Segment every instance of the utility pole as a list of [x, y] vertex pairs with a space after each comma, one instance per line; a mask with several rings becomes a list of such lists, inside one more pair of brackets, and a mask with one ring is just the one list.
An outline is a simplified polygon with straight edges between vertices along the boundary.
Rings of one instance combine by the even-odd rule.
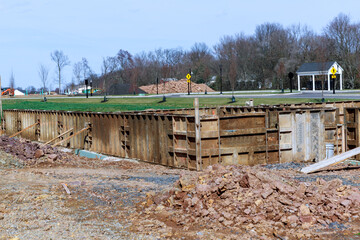
[[220, 94], [222, 94], [222, 64], [219, 65], [220, 69]]

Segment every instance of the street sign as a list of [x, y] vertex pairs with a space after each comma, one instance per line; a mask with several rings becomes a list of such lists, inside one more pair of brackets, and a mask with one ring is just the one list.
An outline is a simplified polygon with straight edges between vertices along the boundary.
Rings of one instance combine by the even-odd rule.
[[289, 71], [288, 76], [290, 80], [290, 91], [292, 94], [292, 88], [293, 88], [292, 84], [292, 80], [294, 76], [294, 75], [291, 71], [290, 73]]
[[291, 72], [289, 72], [288, 75], [289, 79], [292, 79], [294, 76], [295, 75]]
[[333, 75], [336, 74], [337, 71], [333, 66], [331, 70], [330, 70]]
[[191, 75], [189, 74], [187, 74], [186, 77], [188, 79], [188, 83], [191, 78]]
[[187, 83], [190, 83], [190, 80], [188, 78]]

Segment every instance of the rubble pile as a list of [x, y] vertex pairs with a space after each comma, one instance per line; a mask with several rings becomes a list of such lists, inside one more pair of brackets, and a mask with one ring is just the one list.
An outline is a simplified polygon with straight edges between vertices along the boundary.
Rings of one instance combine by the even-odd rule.
[[41, 145], [37, 143], [32, 142], [29, 140], [13, 138], [10, 138], [6, 136], [0, 136], [0, 149], [5, 152], [17, 157], [17, 158], [29, 163], [34, 160], [41, 158], [46, 157], [48, 161], [65, 160], [69, 157], [67, 154], [58, 150], [57, 148], [54, 148], [49, 145]]
[[[188, 92], [188, 84], [186, 79], [180, 79], [182, 80], [175, 81], [171, 81], [165, 82], [165, 87], [164, 84], [159, 84], [158, 87], [158, 92], [159, 94], [170, 93], [184, 93]], [[204, 93], [205, 91], [210, 92], [214, 92], [214, 90], [209, 87], [205, 84], [197, 84], [193, 82], [191, 82], [191, 92], [198, 93]], [[156, 94], [157, 92], [157, 88], [156, 83], [152, 85], [143, 86], [139, 87], [139, 88], [148, 94]]]
[[217, 228], [214, 226], [231, 227], [243, 227], [249, 224], [262, 224], [278, 228], [297, 228], [308, 229], [314, 226], [325, 227], [334, 222], [341, 223], [353, 221], [359, 218], [360, 206], [360, 193], [359, 188], [343, 185], [340, 179], [328, 181], [319, 178], [314, 182], [299, 182], [275, 170], [266, 169], [260, 166], [251, 167], [247, 166], [228, 166], [214, 165], [209, 167], [202, 173], [183, 174], [173, 189], [169, 190], [160, 194], [149, 195], [145, 204], [147, 212], [168, 212], [167, 217], [180, 225], [190, 224], [194, 223], [207, 226], [211, 228]]

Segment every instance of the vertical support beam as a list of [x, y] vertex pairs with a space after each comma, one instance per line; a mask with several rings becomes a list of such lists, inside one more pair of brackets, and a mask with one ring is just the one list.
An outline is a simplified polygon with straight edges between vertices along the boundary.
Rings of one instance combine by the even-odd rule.
[[327, 74], [328, 86], [328, 91], [331, 91], [330, 84], [330, 74]]
[[298, 90], [299, 92], [301, 88], [300, 83], [300, 75], [297, 76], [298, 80]]
[[342, 148], [341, 150], [343, 154], [346, 150], [346, 141], [345, 128], [345, 124], [342, 124], [341, 127], [341, 136], [342, 134], [341, 138], [342, 142], [341, 145], [342, 143]]
[[315, 75], [312, 75], [312, 79], [313, 83], [312, 86], [313, 84], [313, 91], [315, 91]]
[[199, 99], [197, 98], [194, 99], [195, 117], [195, 132], [196, 150], [196, 161], [197, 169], [198, 171], [202, 170], [202, 166], [201, 151], [201, 132], [200, 125], [199, 106]]
[[306, 111], [304, 114], [304, 144], [305, 142], [304, 151], [305, 161], [309, 161], [310, 160], [311, 150], [311, 145], [312, 143], [310, 142], [311, 134], [311, 118], [310, 111]]
[[340, 90], [343, 90], [342, 84], [343, 86], [342, 81], [342, 71], [340, 74]]
[[217, 105], [216, 109], [218, 125], [218, 130], [217, 128], [218, 132], [218, 163], [221, 164], [222, 164], [221, 153], [221, 142], [220, 127], [220, 107], [218, 106]]

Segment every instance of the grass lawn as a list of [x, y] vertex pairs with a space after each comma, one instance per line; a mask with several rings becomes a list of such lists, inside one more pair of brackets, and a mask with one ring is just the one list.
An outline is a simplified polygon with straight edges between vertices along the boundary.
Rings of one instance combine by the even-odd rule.
[[[102, 98], [70, 98], [56, 99], [48, 98], [48, 102], [43, 102], [39, 99], [3, 99], [3, 109], [27, 109], [50, 110], [81, 111], [104, 112], [129, 111], [137, 111], [149, 109], [164, 109], [187, 108], [193, 107], [193, 98], [167, 98], [166, 102], [162, 102], [162, 97], [144, 98], [112, 98], [110, 97], [108, 102], [104, 103], [101, 103]], [[235, 103], [230, 103], [230, 98], [199, 98], [200, 107], [224, 105], [245, 105], [245, 101], [250, 100], [247, 98], [237, 98]], [[266, 104], [271, 105], [275, 104], [288, 103], [316, 102], [320, 102], [320, 99], [299, 99], [291, 98], [287, 99], [281, 98], [254, 98], [254, 105]], [[340, 99], [331, 99], [331, 101], [345, 101]]]

